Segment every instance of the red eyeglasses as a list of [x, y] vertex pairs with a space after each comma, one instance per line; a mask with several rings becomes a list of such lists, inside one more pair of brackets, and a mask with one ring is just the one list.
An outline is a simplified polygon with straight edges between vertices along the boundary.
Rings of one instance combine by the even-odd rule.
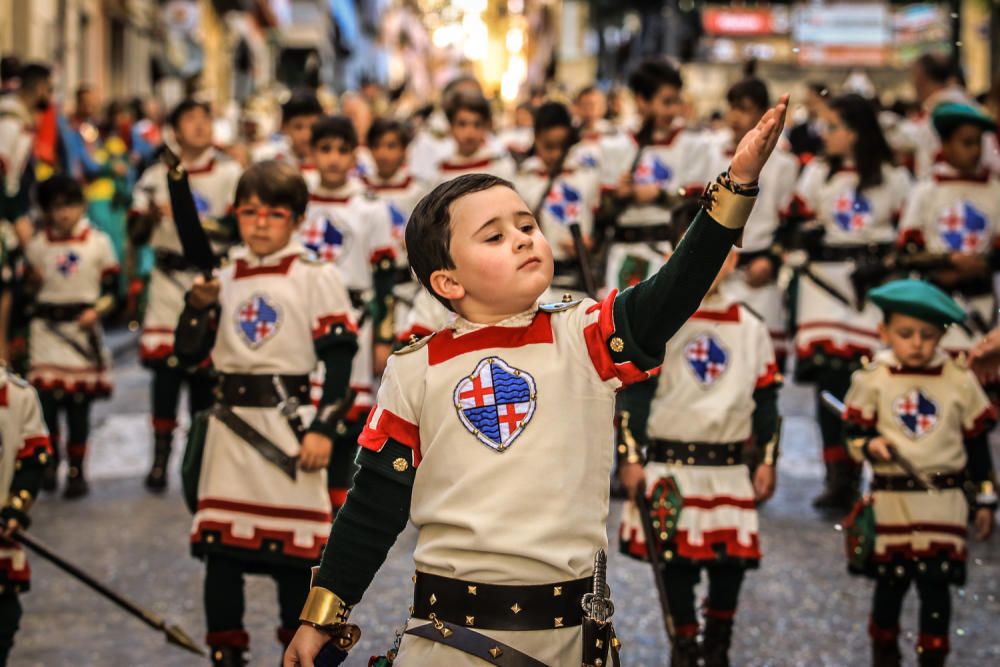
[[292, 219], [292, 215], [291, 211], [285, 208], [269, 207], [259, 207], [248, 205], [236, 207], [235, 212], [238, 221], [242, 223], [250, 223], [255, 222], [263, 218], [267, 223], [276, 225], [286, 223]]

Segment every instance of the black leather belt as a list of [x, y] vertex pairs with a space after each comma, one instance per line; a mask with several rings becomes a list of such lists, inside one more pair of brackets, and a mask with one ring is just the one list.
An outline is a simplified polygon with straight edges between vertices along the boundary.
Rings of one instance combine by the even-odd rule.
[[68, 303], [64, 304], [46, 303], [36, 303], [32, 311], [32, 316], [54, 322], [65, 322], [77, 320], [82, 313], [94, 305], [83, 303]]
[[440, 620], [475, 629], [529, 631], [579, 626], [582, 621], [581, 598], [591, 589], [592, 583], [589, 578], [543, 585], [494, 585], [465, 581], [418, 572], [416, 576], [412, 617], [427, 619], [433, 614]]
[[893, 244], [868, 244], [864, 245], [824, 246], [810, 250], [810, 259], [815, 262], [837, 262], [861, 259], [881, 259], [893, 249]]
[[625, 226], [617, 225], [614, 229], [613, 241], [620, 243], [643, 243], [669, 241], [673, 241], [673, 230], [670, 224], [653, 224], [655, 225], [637, 226]]
[[[913, 492], [927, 492], [920, 484], [908, 475], [891, 475], [875, 474], [872, 479], [870, 489], [874, 491]], [[930, 482], [938, 489], [945, 489], [962, 488], [965, 480], [964, 474], [958, 473], [936, 473], [928, 475]]]
[[156, 268], [164, 272], [193, 272], [197, 270], [183, 255], [175, 252], [163, 249], [155, 249], [154, 254]]
[[720, 443], [706, 443], [665, 440], [655, 440], [648, 446], [648, 460], [660, 463], [703, 466], [723, 466], [738, 465], [742, 463], [744, 442]]
[[310, 402], [310, 380], [308, 375], [272, 375], [250, 374], [221, 374], [216, 391], [219, 403], [233, 407], [275, 407], [283, 401], [275, 385], [275, 379], [281, 382], [288, 398], [294, 398], [300, 406]]

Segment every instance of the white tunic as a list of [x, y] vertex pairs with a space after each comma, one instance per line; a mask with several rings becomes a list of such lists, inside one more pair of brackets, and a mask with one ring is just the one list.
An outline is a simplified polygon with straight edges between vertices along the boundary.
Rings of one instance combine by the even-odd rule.
[[514, 176], [516, 168], [514, 161], [504, 152], [500, 152], [488, 144], [484, 144], [478, 151], [471, 156], [467, 157], [460, 156], [454, 153], [437, 164], [436, 175], [433, 182], [439, 184], [463, 175], [478, 173], [487, 173], [511, 181]]
[[[178, 318], [184, 306], [184, 296], [194, 280], [196, 271], [165, 271], [155, 267], [149, 276], [148, 299], [140, 342], [140, 358], [147, 363], [162, 362], [173, 354], [174, 332]], [[209, 148], [198, 158], [185, 166], [196, 207], [207, 230], [220, 225], [218, 221], [232, 209], [236, 187], [242, 172], [240, 165], [213, 148]], [[152, 207], [166, 206], [170, 204], [166, 166], [158, 161], [145, 171], [133, 191], [133, 209], [139, 213], [147, 213]], [[153, 230], [149, 245], [155, 250], [184, 254], [176, 226], [171, 218], [161, 218]], [[213, 247], [217, 253], [225, 252], [225, 247], [217, 243]]]
[[[264, 259], [245, 251], [237, 254], [234, 262], [220, 271], [220, 309], [217, 338], [211, 354], [214, 366], [223, 373], [306, 375], [318, 366], [313, 341], [334, 326], [353, 328], [347, 294], [336, 268], [311, 258], [302, 246], [294, 242]], [[202, 470], [198, 486], [198, 505], [190, 535], [196, 552], [208, 552], [215, 548], [266, 553], [264, 539], [281, 543], [273, 552], [297, 561], [317, 561], [329, 534], [331, 514], [325, 469], [309, 472], [299, 469], [296, 481], [288, 477], [212, 416], [208, 425]], [[290, 456], [298, 456], [301, 444], [278, 408], [234, 407], [235, 412]], [[308, 404], [299, 408], [299, 417], [308, 425], [315, 415], [315, 408]]]
[[17, 195], [21, 188], [23, 176], [31, 158], [34, 141], [34, 121], [32, 115], [24, 106], [16, 94], [8, 94], [0, 98], [0, 180], [0, 185], [8, 198]]
[[[119, 266], [110, 240], [106, 234], [91, 226], [86, 219], [81, 219], [67, 238], [57, 238], [48, 230], [36, 235], [27, 246], [25, 258], [41, 279], [41, 287], [36, 298], [39, 304], [95, 304], [101, 295], [101, 286], [107, 275], [118, 273]], [[41, 391], [61, 391], [92, 396], [107, 396], [111, 393], [110, 370], [110, 353], [101, 342], [103, 338], [100, 324], [95, 325], [94, 333], [99, 344], [98, 349], [94, 349], [91, 337], [76, 321], [54, 322], [35, 317], [30, 324], [29, 353], [31, 361], [30, 382]], [[62, 337], [69, 339], [89, 355], [85, 356]]]

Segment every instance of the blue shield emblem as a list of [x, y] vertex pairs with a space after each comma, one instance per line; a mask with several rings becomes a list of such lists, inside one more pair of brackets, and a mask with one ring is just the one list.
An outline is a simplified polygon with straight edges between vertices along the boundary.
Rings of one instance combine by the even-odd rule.
[[320, 216], [307, 222], [301, 233], [302, 244], [324, 261], [333, 262], [339, 257], [345, 244], [345, 235], [330, 217]]
[[79, 265], [80, 257], [73, 250], [65, 252], [60, 252], [56, 258], [56, 270], [64, 277], [68, 277], [75, 273]]
[[983, 241], [986, 237], [988, 222], [985, 214], [967, 202], [958, 202], [944, 210], [939, 218], [939, 226], [941, 238], [950, 250], [969, 253], [979, 252]]
[[870, 202], [860, 193], [856, 191], [841, 194], [837, 199], [834, 206], [834, 221], [842, 230], [850, 232], [860, 231], [870, 224], [872, 216], [872, 207]]
[[499, 358], [492, 357], [480, 361], [475, 370], [459, 382], [454, 391], [454, 402], [460, 421], [480, 442], [499, 452], [505, 451], [522, 432], [533, 416], [536, 405], [536, 389], [534, 380], [528, 373], [512, 367]]
[[650, 156], [646, 155], [641, 159], [634, 172], [633, 179], [636, 184], [645, 185], [655, 184], [662, 187], [668, 184], [673, 178], [673, 172], [668, 166], [664, 164], [655, 156]]
[[589, 169], [595, 169], [600, 165], [597, 157], [591, 150], [587, 150], [582, 152], [579, 162], [581, 167]]
[[392, 233], [395, 238], [400, 239], [403, 237], [407, 220], [406, 215], [394, 204], [389, 202], [387, 203], [392, 225]]
[[579, 222], [582, 195], [579, 191], [567, 184], [562, 182], [554, 184], [546, 199], [546, 210], [563, 225], [568, 225]]
[[895, 400], [893, 405], [896, 418], [907, 434], [914, 438], [919, 438], [933, 429], [937, 422], [937, 405], [919, 389], [913, 389]]
[[698, 382], [704, 387], [712, 385], [725, 371], [727, 367], [728, 354], [714, 337], [705, 334], [699, 336], [686, 345], [684, 349], [684, 355]]
[[280, 326], [280, 308], [264, 296], [259, 294], [253, 296], [239, 307], [236, 312], [237, 329], [241, 337], [251, 349], [256, 349], [273, 336]]
[[192, 188], [192, 194], [196, 209], [199, 216], [208, 216], [211, 210], [211, 205], [207, 199]]

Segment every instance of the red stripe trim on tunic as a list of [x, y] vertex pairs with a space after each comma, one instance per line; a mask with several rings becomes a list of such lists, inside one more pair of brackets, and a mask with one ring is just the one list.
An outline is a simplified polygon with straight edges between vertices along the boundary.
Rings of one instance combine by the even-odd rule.
[[195, 176], [210, 173], [214, 168], [216, 159], [212, 158], [204, 166], [198, 167], [189, 167], [185, 166], [185, 170], [188, 176]]
[[950, 561], [965, 562], [967, 557], [965, 550], [951, 543], [932, 542], [928, 549], [915, 550], [911, 544], [885, 545], [882, 553], [874, 553], [873, 561], [879, 563], [889, 563], [901, 558], [907, 560], [940, 557], [943, 553]]
[[700, 320], [724, 322], [740, 322], [740, 308], [738, 304], [733, 304], [724, 311], [700, 310], [696, 311], [691, 317], [692, 320]]
[[413, 176], [407, 176], [402, 182], [393, 184], [394, 183], [376, 183], [365, 177], [361, 179], [370, 189], [377, 191], [402, 190], [410, 186], [413, 181]]
[[199, 500], [197, 507], [198, 511], [215, 509], [252, 515], [320, 522], [331, 522], [331, 516], [329, 512], [289, 507], [283, 507], [214, 498], [207, 498]]
[[756, 505], [752, 498], [738, 498], [730, 496], [721, 495], [712, 497], [696, 496], [683, 496], [683, 508], [714, 509], [721, 507], [734, 507], [742, 509], [755, 509]]
[[388, 246], [375, 249], [372, 253], [369, 259], [371, 264], [376, 264], [380, 262], [384, 259], [395, 260], [396, 254], [394, 248]]
[[32, 458], [43, 452], [52, 455], [52, 449], [49, 436], [45, 435], [37, 435], [24, 438], [23, 444], [17, 454], [17, 459], [22, 460]]
[[419, 427], [386, 409], [376, 405], [370, 412], [362, 432], [358, 439], [358, 444], [365, 449], [377, 452], [381, 451], [387, 440], [391, 438], [412, 450], [414, 468], [418, 467], [421, 460]]
[[143, 327], [142, 334], [173, 334], [175, 331], [175, 327], [163, 326], [147, 326]]
[[262, 275], [287, 274], [292, 265], [298, 256], [293, 254], [282, 258], [277, 265], [263, 265], [251, 267], [244, 259], [237, 259], [234, 275], [234, 279], [239, 279], [253, 276]]
[[190, 542], [195, 545], [204, 542], [203, 534], [207, 532], [218, 533], [220, 543], [225, 546], [256, 551], [262, 550], [264, 540], [278, 541], [282, 543], [281, 553], [287, 556], [310, 560], [318, 560], [327, 541], [326, 537], [315, 536], [313, 545], [309, 547], [299, 547], [293, 543], [297, 533], [291, 531], [269, 530], [260, 529], [255, 527], [253, 536], [249, 538], [238, 537], [232, 533], [232, 525], [228, 523], [209, 521], [199, 521], [196, 530], [191, 535]]
[[603, 301], [591, 305], [587, 310], [587, 314], [600, 310], [598, 319], [584, 328], [584, 337], [591, 361], [600, 378], [605, 381], [617, 378], [625, 385], [636, 383], [658, 374], [659, 367], [646, 372], [640, 369], [632, 362], [616, 363], [611, 356], [608, 346], [608, 341], [614, 334], [616, 330], [613, 317], [614, 304], [618, 291], [613, 289]]
[[798, 331], [821, 328], [827, 328], [846, 331], [847, 332], [865, 336], [878, 337], [878, 332], [875, 330], [866, 329], [845, 324], [835, 321], [814, 320], [816, 321], [808, 321], [797, 325]]
[[349, 202], [350, 197], [336, 197], [324, 196], [316, 194], [311, 194], [309, 200], [310, 202], [336, 204], [345, 204]]
[[47, 242], [54, 244], [59, 244], [75, 242], [82, 242], [88, 239], [91, 232], [92, 228], [88, 226], [83, 231], [76, 235], [63, 238], [55, 236], [51, 228], [46, 228], [45, 233]]
[[820, 352], [824, 353], [828, 356], [833, 356], [848, 359], [863, 356], [870, 356], [873, 352], [872, 347], [865, 347], [851, 344], [843, 345], [838, 345], [828, 339], [819, 339], [810, 342], [808, 345], [801, 345], [796, 347], [796, 356], [800, 359], [808, 359]]
[[907, 245], [913, 244], [923, 249], [926, 245], [925, 237], [921, 229], [905, 229], [900, 231], [897, 240], [897, 246], [901, 248]]
[[901, 366], [888, 368], [891, 375], [910, 375], [933, 376], [940, 376], [943, 370], [943, 365], [923, 368], [905, 367]]
[[173, 352], [173, 346], [169, 344], [161, 344], [154, 346], [142, 345], [140, 342], [140, 360], [145, 361], [160, 361], [170, 356]]
[[905, 535], [913, 533], [939, 533], [953, 535], [964, 538], [967, 534], [966, 527], [952, 524], [935, 523], [927, 522], [916, 522], [907, 524], [878, 524], [875, 532], [879, 535]]
[[993, 426], [997, 419], [997, 408], [993, 405], [989, 405], [978, 415], [969, 429], [963, 429], [963, 437], [968, 438], [977, 436]]
[[774, 362], [769, 362], [763, 374], [757, 379], [755, 387], [757, 389], [765, 388], [772, 385], [778, 381], [779, 376], [778, 365]]
[[8, 390], [6, 384], [0, 386], [0, 407], [7, 407], [9, 403]]
[[723, 545], [728, 556], [732, 557], [752, 559], [760, 559], [761, 555], [757, 534], [750, 535], [750, 544], [746, 545], [738, 542], [738, 529], [720, 529], [701, 532], [701, 538], [702, 544], [694, 545], [689, 542], [688, 531], [678, 531], [675, 538], [676, 551], [679, 556], [695, 560], [715, 560], [718, 556], [715, 546]]
[[317, 324], [312, 331], [312, 337], [315, 340], [328, 333], [333, 325], [337, 324], [341, 324], [349, 331], [353, 333], [357, 333], [357, 327], [350, 317], [345, 314], [332, 314], [321, 316], [318, 320]]
[[442, 162], [439, 167], [443, 171], [458, 171], [483, 168], [488, 166], [496, 159], [491, 157], [479, 161], [462, 164], [458, 164], [450, 162]]
[[453, 329], [449, 328], [440, 331], [427, 344], [429, 366], [434, 366], [466, 353], [493, 348], [509, 349], [535, 344], [551, 344], [554, 340], [549, 313], [538, 311], [530, 325], [523, 327], [510, 327], [492, 326], [473, 331], [456, 337]]
[[874, 427], [877, 421], [877, 414], [870, 419], [865, 417], [862, 409], [854, 406], [847, 406], [843, 415], [842, 416], [845, 421], [864, 427]]

